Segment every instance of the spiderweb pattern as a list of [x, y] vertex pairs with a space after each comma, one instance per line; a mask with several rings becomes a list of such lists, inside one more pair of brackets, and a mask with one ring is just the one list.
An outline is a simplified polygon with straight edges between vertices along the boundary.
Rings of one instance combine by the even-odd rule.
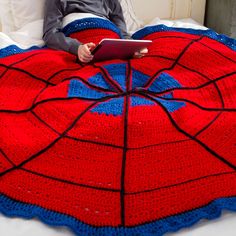
[[0, 64], [0, 190], [2, 194], [21, 202], [32, 204], [57, 212], [72, 216], [82, 222], [95, 226], [129, 227], [152, 222], [195, 209], [208, 204], [215, 199], [236, 196], [236, 151], [235, 147], [236, 133], [236, 98], [235, 92], [236, 80], [236, 53], [229, 48], [207, 37], [172, 31], [174, 32], [154, 32], [144, 38], [155, 41], [149, 50], [149, 55], [141, 59], [132, 59], [128, 61], [113, 60], [85, 66], [77, 63], [75, 57], [66, 53], [49, 50], [38, 50], [1, 59]]

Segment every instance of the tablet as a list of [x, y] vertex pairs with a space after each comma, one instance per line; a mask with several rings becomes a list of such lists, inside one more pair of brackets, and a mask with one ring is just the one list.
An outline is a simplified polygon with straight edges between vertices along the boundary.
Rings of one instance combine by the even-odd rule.
[[132, 58], [134, 53], [149, 46], [152, 42], [151, 40], [142, 40], [122, 39], [111, 39], [108, 38], [101, 40], [99, 44], [91, 51], [91, 54], [94, 55], [93, 61], [100, 61], [114, 59], [127, 59]]

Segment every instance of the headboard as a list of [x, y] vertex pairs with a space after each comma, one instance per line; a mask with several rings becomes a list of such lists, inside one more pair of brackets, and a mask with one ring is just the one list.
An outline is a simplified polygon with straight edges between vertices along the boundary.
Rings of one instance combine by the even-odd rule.
[[[133, 4], [134, 9], [138, 17], [138, 18], [142, 19], [146, 24], [156, 17], [158, 17], [162, 19], [169, 19], [188, 18], [192, 18], [198, 22], [202, 24], [203, 24], [204, 20], [205, 12], [205, 8], [206, 0], [131, 0]], [[0, 32], [1, 30], [1, 21], [0, 23]]]
[[153, 18], [158, 17], [164, 19], [172, 19], [187, 18], [191, 18], [198, 22], [202, 24], [204, 23], [205, 10], [206, 0], [132, 0], [135, 11], [138, 17], [146, 22], [150, 22]]

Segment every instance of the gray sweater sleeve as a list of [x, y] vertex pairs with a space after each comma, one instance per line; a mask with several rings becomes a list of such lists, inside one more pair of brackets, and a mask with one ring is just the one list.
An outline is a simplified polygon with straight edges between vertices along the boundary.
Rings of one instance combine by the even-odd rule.
[[45, 6], [44, 29], [43, 39], [48, 47], [55, 49], [63, 50], [76, 55], [78, 54], [78, 48], [81, 43], [78, 40], [67, 37], [61, 32], [60, 31], [62, 28], [62, 21], [64, 16], [63, 9], [61, 4], [61, 0], [47, 0]]
[[124, 38], [129, 39], [132, 37], [127, 33], [127, 29], [126, 24], [125, 22], [122, 8], [118, 0], [110, 0], [111, 8], [111, 12], [109, 16], [110, 20], [120, 29], [122, 34]]

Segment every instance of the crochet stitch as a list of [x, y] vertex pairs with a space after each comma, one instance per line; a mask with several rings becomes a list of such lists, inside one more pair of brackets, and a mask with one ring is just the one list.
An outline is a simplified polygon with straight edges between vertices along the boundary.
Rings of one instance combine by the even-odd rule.
[[[136, 33], [134, 37], [153, 40], [148, 55], [141, 59], [113, 60], [84, 65], [76, 62], [76, 57], [65, 52], [48, 49], [33, 50], [0, 59], [0, 212], [8, 216], [17, 216], [27, 218], [37, 217], [47, 224], [58, 226], [67, 226], [77, 235], [115, 236], [160, 235], [192, 225], [203, 218], [212, 219], [218, 217], [223, 209], [236, 211], [236, 152], [235, 148], [236, 132], [235, 122], [236, 102], [236, 55], [233, 44], [229, 45], [200, 31], [180, 30], [173, 28], [161, 28], [153, 26]], [[99, 42], [104, 36], [119, 38], [119, 33], [113, 28], [96, 19], [90, 19], [72, 23], [67, 29], [71, 37], [82, 38], [84, 43], [90, 41], [93, 34], [93, 41]], [[80, 31], [75, 25], [82, 23], [89, 27]]]

